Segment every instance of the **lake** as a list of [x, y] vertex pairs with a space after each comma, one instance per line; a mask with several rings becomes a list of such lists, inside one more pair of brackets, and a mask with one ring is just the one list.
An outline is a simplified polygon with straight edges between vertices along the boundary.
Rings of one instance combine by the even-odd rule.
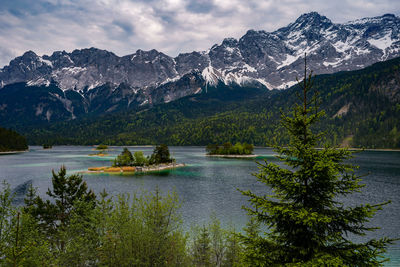
[[[146, 191], [151, 191], [158, 187], [164, 192], [169, 191], [174, 191], [178, 194], [181, 204], [181, 215], [186, 227], [196, 223], [200, 224], [208, 222], [211, 214], [215, 214], [225, 226], [232, 225], [239, 231], [245, 224], [247, 220], [246, 214], [241, 207], [247, 203], [246, 199], [237, 189], [250, 189], [257, 193], [268, 193], [269, 189], [258, 183], [252, 173], [258, 172], [258, 164], [253, 160], [227, 159], [206, 157], [204, 147], [170, 147], [171, 154], [179, 162], [187, 163], [185, 167], [157, 174], [138, 176], [129, 176], [102, 174], [83, 174], [84, 179], [90, 188], [97, 193], [105, 189], [109, 194], [113, 195]], [[32, 146], [29, 152], [9, 155], [0, 155], [0, 180], [6, 180], [17, 193], [17, 205], [22, 203], [24, 193], [31, 183], [38, 188], [38, 194], [44, 197], [47, 190], [51, 185], [51, 169], [58, 170], [61, 165], [65, 165], [69, 174], [85, 170], [89, 167], [98, 166], [110, 166], [112, 159], [122, 151], [122, 147], [110, 147], [109, 156], [103, 157], [88, 156], [94, 152], [92, 147], [82, 146], [57, 146], [49, 150], [44, 150], [40, 147]], [[391, 199], [392, 203], [384, 207], [371, 221], [371, 225], [382, 227], [377, 232], [368, 235], [369, 238], [382, 236], [395, 237], [400, 237], [400, 151], [365, 151], [356, 154], [354, 163], [360, 166], [358, 173], [363, 174], [371, 173], [363, 179], [364, 187], [361, 193], [356, 193], [343, 199], [344, 205], [352, 205], [364, 203], [377, 204]], [[389, 249], [388, 255], [392, 260], [386, 266], [400, 266], [400, 241]], [[256, 148], [254, 153], [263, 156], [266, 160], [276, 161], [273, 150], [265, 148]], [[146, 156], [152, 153], [153, 147], [128, 147], [132, 151], [142, 150]]]

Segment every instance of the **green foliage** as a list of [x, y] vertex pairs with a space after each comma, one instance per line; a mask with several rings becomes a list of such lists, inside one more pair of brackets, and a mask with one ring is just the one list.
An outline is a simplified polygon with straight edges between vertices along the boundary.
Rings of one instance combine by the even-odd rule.
[[63, 237], [63, 232], [69, 225], [73, 214], [76, 213], [84, 219], [86, 214], [85, 210], [78, 209], [77, 203], [82, 202], [86, 202], [91, 208], [95, 208], [95, 203], [96, 195], [90, 190], [88, 190], [86, 183], [82, 180], [82, 176], [75, 174], [67, 176], [65, 167], [63, 165], [58, 173], [52, 172], [52, 182], [53, 188], [52, 190], [48, 189], [47, 194], [52, 200], [44, 200], [40, 197], [35, 195], [32, 188], [30, 190], [25, 200], [25, 212], [29, 214], [36, 219], [41, 231], [49, 236], [49, 241], [53, 246], [62, 251], [65, 249], [65, 240]]
[[15, 210], [12, 206], [12, 202], [13, 196], [9, 186], [6, 182], [2, 182], [2, 189], [0, 193], [0, 259], [4, 258], [4, 254], [5, 250], [10, 242], [10, 236], [12, 227], [12, 223], [11, 219], [15, 214]]
[[150, 158], [149, 163], [152, 164], [157, 164], [170, 163], [176, 160], [172, 158], [171, 158], [168, 146], [164, 144], [160, 144], [162, 145], [157, 145], [154, 150], [153, 153]]
[[102, 244], [99, 248], [100, 266], [187, 266], [186, 243], [186, 237], [182, 230], [179, 216], [177, 212], [178, 207], [178, 200], [176, 194], [169, 194], [162, 196], [157, 189], [155, 193], [144, 196], [134, 196], [131, 202], [128, 195], [121, 196], [114, 202], [112, 211], [105, 216], [104, 227], [104, 234], [102, 237]]
[[386, 246], [393, 241], [386, 238], [368, 240], [363, 243], [354, 243], [348, 238], [348, 234], [357, 235], [363, 235], [368, 231], [377, 229], [366, 225], [369, 220], [385, 203], [374, 205], [367, 204], [351, 207], [345, 207], [338, 201], [338, 197], [344, 197], [354, 192], [358, 192], [363, 186], [360, 182], [360, 177], [353, 172], [354, 167], [347, 162], [352, 156], [352, 152], [344, 148], [339, 148], [326, 145], [322, 150], [315, 147], [324, 135], [312, 128], [325, 113], [318, 110], [318, 100], [317, 95], [311, 91], [313, 84], [311, 73], [307, 78], [306, 71], [303, 83], [298, 83], [303, 91], [297, 95], [303, 102], [295, 105], [290, 115], [282, 115], [282, 125], [287, 130], [291, 140], [287, 147], [276, 146], [276, 150], [279, 154], [278, 158], [288, 166], [285, 168], [267, 161], [260, 165], [260, 171], [256, 176], [259, 181], [267, 186], [272, 188], [273, 192], [271, 196], [258, 195], [250, 191], [241, 192], [250, 198], [251, 207], [246, 210], [259, 223], [268, 227], [269, 231], [262, 235], [258, 234], [257, 225], [251, 225], [243, 239], [244, 243], [252, 250], [247, 256], [247, 261], [256, 266], [275, 265], [298, 266], [319, 266], [323, 264], [330, 266], [377, 266], [381, 265]]
[[192, 249], [193, 265], [196, 266], [211, 266], [211, 247], [210, 242], [211, 244], [210, 236], [209, 232], [205, 225], [200, 229], [200, 231], [195, 237]]
[[116, 157], [113, 162], [113, 166], [141, 166], [154, 165], [166, 163], [171, 163], [175, 161], [175, 159], [171, 158], [168, 146], [164, 144], [156, 146], [151, 156], [148, 158], [145, 157], [142, 151], [137, 151], [133, 154], [126, 148], [124, 148], [121, 154]]
[[97, 146], [96, 149], [97, 150], [104, 150], [108, 149], [108, 146], [103, 144], [101, 144]]
[[229, 142], [225, 142], [222, 146], [217, 144], [211, 144], [207, 145], [206, 150], [208, 155], [250, 155], [253, 153], [254, 147], [253, 145], [245, 143], [242, 144], [238, 142], [234, 145], [233, 145]]
[[243, 247], [240, 242], [239, 235], [232, 229], [228, 231], [223, 229], [222, 228], [218, 220], [215, 216], [211, 216], [211, 221], [208, 225], [204, 225], [201, 227], [195, 227], [193, 230], [193, 239], [190, 248], [193, 266], [245, 266], [243, 259]]
[[148, 165], [148, 160], [144, 155], [142, 151], [138, 151], [134, 152], [134, 166], [143, 166]]
[[23, 151], [28, 149], [26, 138], [14, 131], [6, 129], [0, 127], [0, 152], [15, 151]]
[[126, 148], [124, 148], [120, 155], [119, 154], [115, 160], [114, 159], [113, 166], [133, 166], [134, 162], [134, 159], [131, 152]]
[[[162, 266], [244, 266], [241, 261], [242, 249], [236, 232], [222, 229], [218, 220], [214, 217], [209, 225], [205, 226], [202, 236], [194, 236], [189, 244], [189, 235], [183, 231], [182, 224], [178, 210], [180, 206], [177, 195], [173, 193], [161, 194], [157, 188], [153, 193], [145, 193], [138, 195], [120, 195], [113, 199], [104, 190], [97, 201], [92, 192], [87, 189], [79, 176], [67, 176], [63, 166], [58, 173], [53, 173], [53, 190], [49, 190], [50, 201], [44, 201], [36, 195], [36, 190], [32, 186], [27, 193], [24, 207], [15, 207], [11, 204], [13, 198], [9, 186], [5, 183], [0, 193], [0, 266]], [[206, 248], [199, 248], [205, 244]]]
[[44, 266], [49, 265], [51, 257], [49, 246], [45, 239], [45, 236], [41, 234], [34, 219], [30, 215], [25, 213], [19, 208], [12, 206], [13, 195], [12, 195], [8, 184], [3, 183], [3, 187], [0, 193], [0, 266]]

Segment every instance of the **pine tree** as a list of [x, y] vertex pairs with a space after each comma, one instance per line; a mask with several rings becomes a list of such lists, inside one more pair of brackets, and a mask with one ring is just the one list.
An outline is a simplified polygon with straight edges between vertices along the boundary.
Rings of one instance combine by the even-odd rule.
[[209, 232], [206, 226], [204, 224], [203, 226], [199, 231], [199, 232], [195, 238], [192, 249], [193, 265], [195, 266], [199, 266], [206, 267], [211, 266], [211, 241]]
[[48, 189], [47, 195], [52, 198], [53, 201], [43, 199], [35, 194], [35, 190], [31, 187], [25, 200], [25, 206], [24, 211], [28, 214], [35, 218], [42, 231], [48, 235], [52, 243], [56, 245], [60, 250], [64, 250], [65, 243], [60, 236], [61, 232], [65, 230], [69, 225], [72, 213], [79, 213], [80, 216], [85, 217], [85, 212], [78, 209], [76, 204], [79, 202], [85, 202], [95, 208], [96, 204], [96, 197], [92, 190], [88, 190], [87, 184], [83, 180], [81, 175], [74, 174], [69, 176], [66, 175], [66, 169], [63, 165], [58, 173], [52, 172], [52, 182], [53, 188], [52, 190]]
[[260, 182], [272, 188], [272, 195], [258, 195], [250, 191], [241, 191], [244, 195], [248, 196], [251, 204], [250, 208], [246, 208], [250, 216], [254, 217], [259, 223], [269, 228], [265, 234], [251, 237], [245, 235], [244, 240], [247, 247], [253, 247], [254, 253], [249, 253], [249, 261], [259, 266], [273, 265], [304, 266], [380, 266], [383, 260], [382, 254], [385, 250], [388, 244], [394, 241], [387, 238], [372, 239], [362, 243], [353, 243], [347, 235], [355, 235], [362, 236], [367, 232], [377, 229], [366, 225], [369, 220], [385, 203], [374, 205], [367, 204], [350, 207], [344, 206], [339, 199], [355, 192], [359, 192], [363, 186], [354, 171], [356, 167], [348, 163], [352, 156], [352, 152], [345, 148], [334, 147], [326, 145], [321, 149], [316, 148], [324, 134], [314, 130], [315, 123], [319, 121], [325, 112], [318, 110], [318, 94], [312, 91], [313, 82], [312, 71], [307, 77], [307, 69], [305, 60], [304, 80], [298, 84], [302, 90], [297, 94], [302, 103], [295, 105], [290, 115], [282, 115], [282, 125], [288, 132], [290, 136], [290, 144], [286, 147], [274, 147], [280, 156], [276, 157], [287, 166], [283, 167], [265, 160], [265, 164], [260, 164], [260, 172], [255, 175]]

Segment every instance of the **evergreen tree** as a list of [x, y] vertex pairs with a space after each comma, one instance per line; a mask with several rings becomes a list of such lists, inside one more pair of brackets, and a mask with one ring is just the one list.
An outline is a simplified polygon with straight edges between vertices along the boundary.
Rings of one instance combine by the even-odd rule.
[[131, 152], [125, 147], [121, 153], [122, 154], [118, 155], [116, 159], [114, 159], [113, 166], [130, 166], [134, 164], [134, 158]]
[[346, 207], [341, 203], [340, 198], [359, 191], [363, 186], [360, 182], [360, 177], [354, 173], [354, 167], [346, 161], [352, 157], [352, 152], [347, 149], [327, 146], [317, 150], [316, 145], [324, 134], [314, 131], [313, 126], [325, 113], [318, 110], [318, 99], [317, 94], [312, 92], [313, 81], [312, 72], [307, 76], [306, 63], [304, 80], [298, 83], [302, 90], [298, 95], [303, 103], [294, 105], [291, 115], [282, 115], [282, 124], [290, 136], [290, 144], [286, 147], [274, 147], [279, 154], [278, 159], [288, 166], [283, 167], [267, 161], [260, 166], [260, 171], [256, 176], [259, 181], [272, 188], [272, 195], [258, 195], [250, 191], [241, 191], [250, 198], [251, 207], [247, 209], [250, 215], [260, 223], [268, 227], [269, 231], [261, 235], [244, 238], [247, 245], [254, 248], [255, 253], [248, 255], [255, 265], [262, 266], [270, 265], [311, 266], [378, 266], [383, 262], [382, 254], [392, 240], [385, 238], [369, 240], [363, 243], [353, 243], [347, 235], [363, 235], [368, 231], [377, 229], [366, 225], [369, 220], [385, 203], [374, 205], [369, 204]]
[[0, 195], [0, 265], [4, 262], [1, 260], [5, 258], [5, 253], [6, 249], [11, 241], [11, 233], [13, 228], [12, 219], [16, 212], [15, 208], [12, 205], [12, 203], [14, 196], [11, 191], [9, 184], [4, 181], [1, 188]]
[[195, 238], [192, 249], [193, 265], [195, 266], [199, 266], [206, 267], [211, 266], [211, 255], [212, 257], [211, 241], [209, 232], [208, 228], [204, 225], [203, 226], [199, 231], [199, 232], [195, 237]]
[[174, 160], [175, 159], [171, 158], [168, 146], [164, 144], [163, 144], [156, 146], [150, 158], [149, 163], [152, 164], [170, 163], [174, 161]]
[[57, 246], [60, 250], [64, 250], [65, 246], [65, 243], [61, 235], [70, 223], [71, 215], [79, 212], [78, 216], [85, 217], [85, 211], [78, 209], [76, 204], [79, 202], [85, 202], [95, 208], [96, 204], [96, 195], [90, 190], [88, 190], [87, 184], [83, 180], [81, 175], [74, 174], [69, 176], [66, 175], [66, 170], [63, 165], [58, 173], [52, 172], [52, 182], [53, 188], [52, 190], [48, 189], [47, 195], [53, 199], [53, 201], [48, 200], [44, 201], [41, 197], [35, 195], [34, 191], [31, 187], [25, 200], [25, 212], [29, 214], [35, 218], [43, 232], [47, 234], [53, 244]]

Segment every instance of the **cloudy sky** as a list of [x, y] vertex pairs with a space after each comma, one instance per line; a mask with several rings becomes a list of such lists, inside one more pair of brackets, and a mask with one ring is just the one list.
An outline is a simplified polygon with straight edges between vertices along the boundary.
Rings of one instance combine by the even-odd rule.
[[149, 50], [154, 48], [174, 57], [181, 52], [189, 52], [195, 50], [206, 50], [214, 44], [219, 43], [226, 37], [240, 38], [249, 29], [273, 31], [292, 22], [303, 13], [314, 11], [326, 16], [336, 23], [340, 23], [364, 17], [378, 16], [387, 13], [400, 14], [400, 0], [337, 0], [331, 1], [319, 0], [174, 0], [0, 0], [0, 67], [4, 66], [13, 58], [28, 50], [32, 50], [40, 55], [49, 54], [57, 50], [65, 50], [69, 52], [76, 48], [95, 47], [111, 51], [120, 56], [133, 53], [138, 49]]

